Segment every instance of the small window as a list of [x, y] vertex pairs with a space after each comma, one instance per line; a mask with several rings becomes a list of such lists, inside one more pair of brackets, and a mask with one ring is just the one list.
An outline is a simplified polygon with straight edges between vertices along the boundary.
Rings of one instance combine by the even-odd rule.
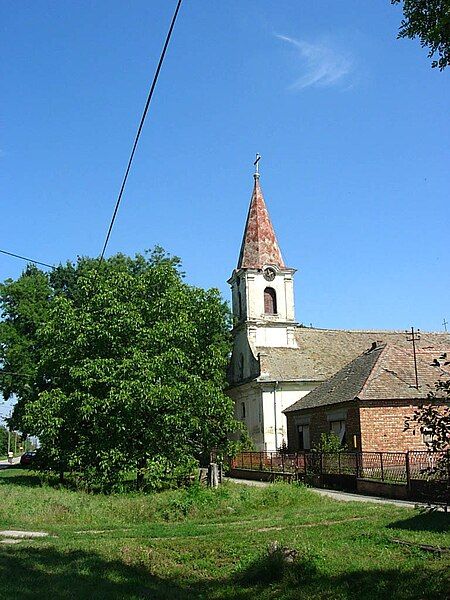
[[346, 441], [346, 421], [344, 420], [337, 420], [333, 421], [330, 421], [330, 432], [335, 434], [339, 439], [342, 445], [345, 445]]
[[277, 308], [276, 293], [274, 289], [270, 287], [266, 287], [264, 291], [264, 310], [265, 314], [273, 315], [277, 314]]
[[240, 354], [239, 361], [239, 379], [242, 380], [244, 379], [244, 358], [243, 354]]
[[309, 424], [305, 424], [303, 425], [298, 425], [298, 450], [310, 450], [310, 439]]
[[242, 419], [245, 419], [246, 417], [246, 407], [245, 402], [242, 402], [241, 405], [241, 415]]

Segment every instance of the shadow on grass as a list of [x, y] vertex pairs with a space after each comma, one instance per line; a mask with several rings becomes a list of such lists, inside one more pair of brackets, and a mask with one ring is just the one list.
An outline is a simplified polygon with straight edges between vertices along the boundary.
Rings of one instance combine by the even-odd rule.
[[445, 533], [450, 531], [450, 514], [448, 513], [433, 511], [423, 512], [415, 515], [407, 519], [397, 521], [388, 525], [388, 529], [398, 529], [416, 531], [424, 531]]
[[41, 487], [43, 484], [42, 476], [33, 471], [31, 471], [27, 468], [13, 467], [9, 467], [8, 469], [0, 471], [0, 484], [9, 484], [30, 487]]
[[144, 555], [136, 555], [136, 549], [131, 549], [131, 555], [127, 555], [127, 548], [123, 549], [124, 562], [107, 560], [96, 554], [83, 551], [61, 551], [49, 547], [11, 546], [0, 548], [0, 575], [2, 600], [35, 600], [46, 599], [83, 600], [87, 599], [132, 600], [151, 598], [157, 600], [227, 600], [280, 599], [284, 600], [313, 599], [370, 599], [377, 600], [394, 598], [400, 600], [425, 598], [444, 599], [450, 582], [445, 580], [445, 565], [442, 565], [442, 573], [426, 568], [411, 570], [394, 569], [384, 570], [350, 571], [336, 575], [326, 574], [323, 565], [318, 566], [313, 558], [297, 557], [292, 564], [280, 563], [279, 558], [260, 557], [239, 572], [230, 577], [215, 580], [209, 579], [187, 581], [181, 578], [156, 576], [151, 573], [152, 561], [158, 561], [158, 556], [150, 549], [141, 549]]
[[[440, 569], [419, 568], [415, 570], [389, 569], [349, 571], [345, 573], [334, 575], [325, 572], [317, 566], [316, 561], [307, 557], [298, 557], [290, 564], [282, 563], [279, 556], [272, 557], [266, 555], [252, 563], [235, 577], [236, 586], [241, 586], [242, 593], [238, 593], [236, 588], [236, 598], [248, 599], [255, 598], [274, 598], [286, 600], [311, 599], [358, 599], [382, 600], [386, 599], [407, 600], [431, 598], [435, 600], [449, 600], [450, 580], [447, 564], [443, 562]], [[275, 593], [271, 595], [266, 593], [270, 586]], [[247, 586], [252, 586], [250, 591]]]
[[187, 593], [174, 582], [162, 580], [151, 575], [147, 569], [130, 566], [120, 561], [107, 561], [95, 554], [82, 551], [61, 552], [51, 548], [39, 548], [12, 546], [0, 550], [0, 573], [1, 589], [0, 596], [2, 600], [31, 599], [113, 599], [132, 599], [151, 598], [166, 599], [188, 598]]
[[[76, 491], [88, 491], [91, 493], [105, 494], [106, 492], [95, 486], [88, 489], [78, 477], [74, 474], [66, 473], [62, 483], [57, 475], [38, 471], [28, 467], [8, 466], [4, 469], [0, 469], [0, 484], [9, 484], [30, 487], [37, 487], [46, 486]], [[117, 486], [112, 489], [110, 493], [125, 493], [136, 492], [136, 483], [135, 478], [126, 477], [124, 480], [119, 482]], [[149, 484], [145, 484], [139, 491], [146, 493], [152, 493], [156, 490]]]

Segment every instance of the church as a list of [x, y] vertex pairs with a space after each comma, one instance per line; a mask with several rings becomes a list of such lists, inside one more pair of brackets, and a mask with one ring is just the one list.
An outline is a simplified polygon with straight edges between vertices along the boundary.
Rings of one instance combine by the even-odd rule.
[[[228, 281], [231, 287], [234, 323], [233, 332], [233, 348], [228, 371], [228, 393], [235, 403], [235, 416], [245, 423], [257, 451], [274, 451], [287, 444], [287, 425], [284, 411], [294, 404], [301, 408], [301, 399], [375, 344], [388, 344], [408, 348], [412, 345], [403, 331], [370, 331], [321, 329], [300, 325], [295, 320], [294, 281], [295, 269], [285, 265], [260, 185], [260, 175], [256, 167], [252, 195], [237, 265]], [[446, 333], [421, 333], [420, 345], [427, 348], [450, 346], [450, 335]], [[310, 447], [308, 425], [299, 423], [305, 449]], [[330, 415], [330, 419], [345, 429], [345, 420], [338, 415]]]

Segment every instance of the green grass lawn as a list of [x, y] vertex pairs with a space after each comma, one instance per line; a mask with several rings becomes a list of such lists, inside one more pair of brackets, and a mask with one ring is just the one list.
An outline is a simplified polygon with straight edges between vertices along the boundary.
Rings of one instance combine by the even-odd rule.
[[[266, 488], [253, 488], [227, 483], [215, 491], [198, 487], [149, 495], [134, 493], [105, 496], [41, 485], [39, 479], [23, 469], [0, 470], [0, 529], [27, 529], [45, 531], [52, 535], [46, 539], [23, 541], [15, 545], [0, 544], [0, 596], [1, 600], [18, 599], [182, 599], [362, 599], [450, 598], [450, 553], [424, 552], [418, 544], [450, 548], [450, 516], [442, 513], [422, 514], [418, 511], [389, 505], [338, 502], [322, 497], [303, 487], [279, 483]], [[269, 556], [266, 549], [274, 541], [298, 552], [294, 564], [286, 566], [277, 555]], [[409, 541], [412, 545], [398, 545], [394, 540]]]

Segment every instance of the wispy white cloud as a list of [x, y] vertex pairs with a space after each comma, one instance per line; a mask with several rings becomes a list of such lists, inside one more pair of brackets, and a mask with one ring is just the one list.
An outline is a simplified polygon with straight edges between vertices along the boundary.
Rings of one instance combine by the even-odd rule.
[[282, 35], [276, 35], [277, 38], [293, 46], [297, 51], [299, 62], [299, 67], [302, 73], [301, 77], [294, 82], [290, 87], [301, 90], [305, 88], [314, 86], [319, 87], [330, 87], [344, 82], [348, 83], [349, 76], [352, 71], [354, 66], [352, 58], [333, 47], [331, 43], [322, 41], [316, 43], [312, 43]]

